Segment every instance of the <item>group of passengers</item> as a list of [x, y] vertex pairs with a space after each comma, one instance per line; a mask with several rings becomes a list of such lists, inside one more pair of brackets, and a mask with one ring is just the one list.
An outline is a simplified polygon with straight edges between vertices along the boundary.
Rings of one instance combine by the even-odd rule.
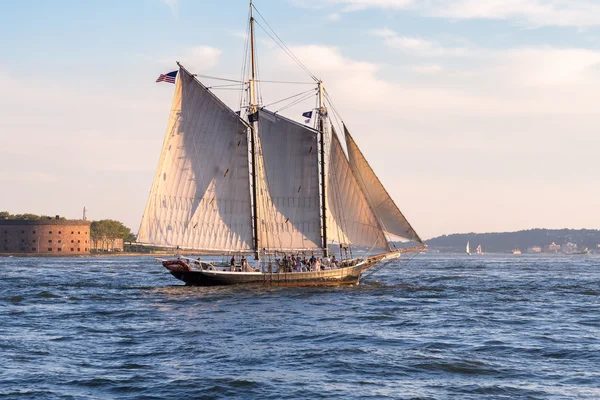
[[[313, 254], [308, 260], [306, 256], [294, 255], [289, 256], [285, 255], [282, 259], [276, 259], [277, 272], [313, 272], [340, 268], [341, 264], [334, 254], [331, 258], [327, 257], [315, 257]], [[229, 267], [230, 271], [249, 272], [255, 272], [259, 271], [251, 267], [245, 256], [242, 256], [239, 263], [234, 255], [230, 260]], [[273, 265], [269, 264], [269, 272], [273, 272]]]
[[284, 255], [283, 259], [278, 259], [276, 260], [279, 272], [312, 272], [339, 268], [340, 264], [334, 254], [331, 258], [327, 257], [315, 257], [313, 254], [309, 260], [305, 255], [304, 257], [291, 255], [290, 257]]

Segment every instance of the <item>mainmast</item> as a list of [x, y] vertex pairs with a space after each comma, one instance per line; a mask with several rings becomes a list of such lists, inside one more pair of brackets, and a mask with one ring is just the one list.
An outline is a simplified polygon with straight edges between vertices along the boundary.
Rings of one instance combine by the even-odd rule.
[[326, 166], [325, 157], [325, 136], [324, 132], [326, 124], [325, 123], [325, 119], [327, 115], [327, 110], [324, 101], [324, 92], [323, 83], [320, 79], [318, 83], [319, 107], [318, 111], [319, 115], [319, 127], [320, 155], [321, 161], [320, 165], [321, 185], [321, 197], [322, 231], [322, 244], [324, 256], [328, 258], [327, 220], [326, 191], [326, 177], [325, 170]]
[[256, 147], [257, 117], [258, 107], [256, 99], [255, 77], [255, 50], [254, 29], [253, 6], [252, 0], [250, 0], [250, 38], [251, 60], [251, 76], [249, 82], [249, 88], [250, 100], [248, 112], [249, 121], [251, 125], [250, 143], [252, 160], [252, 174], [251, 172], [252, 186], [253, 214], [253, 229], [255, 260], [259, 259], [258, 227], [257, 182], [257, 160]]

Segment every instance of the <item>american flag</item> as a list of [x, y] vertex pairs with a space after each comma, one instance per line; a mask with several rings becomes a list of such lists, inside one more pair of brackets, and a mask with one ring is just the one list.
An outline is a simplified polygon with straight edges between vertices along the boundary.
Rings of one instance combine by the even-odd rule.
[[177, 76], [178, 71], [176, 70], [177, 71], [173, 71], [166, 74], [160, 74], [156, 81], [157, 83], [160, 82], [165, 82], [175, 84], [176, 74]]

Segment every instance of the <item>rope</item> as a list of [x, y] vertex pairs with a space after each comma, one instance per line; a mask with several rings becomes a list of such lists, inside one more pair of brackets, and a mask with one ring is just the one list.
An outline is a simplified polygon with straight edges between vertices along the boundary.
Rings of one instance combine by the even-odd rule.
[[296, 97], [304, 95], [311, 92], [316, 91], [316, 89], [311, 89], [288, 97], [281, 100], [276, 101], [263, 106], [263, 108], [265, 108], [284, 101], [289, 100]]
[[[240, 75], [240, 81], [244, 81], [246, 75], [248, 60], [249, 51], [250, 23], [250, 9], [249, 9], [247, 18], [248, 22], [247, 26], [245, 46], [243, 54], [241, 74]], [[243, 91], [240, 95], [240, 102], [239, 100], [240, 107], [240, 111], [244, 105], [247, 100], [247, 96], [244, 96]]]
[[233, 87], [236, 87], [236, 90], [240, 90], [239, 87], [241, 85], [237, 84], [225, 84], [223, 85], [217, 85], [209, 86], [205, 87], [208, 89], [219, 88]]
[[278, 113], [295, 105], [310, 98], [312, 96], [314, 96], [315, 95], [310, 93], [305, 96], [283, 107], [274, 112], [274, 113]]
[[216, 77], [206, 75], [198, 74], [192, 74], [192, 76], [199, 77], [203, 77], [203, 78], [219, 80], [224, 81], [233, 82], [238, 84], [242, 84], [246, 82], [229, 79]]
[[260, 80], [256, 80], [256, 82], [263, 83], [269, 83], [288, 84], [297, 84], [314, 85], [314, 82], [306, 82], [288, 81], [278, 81]]
[[[262, 26], [259, 22], [255, 20], [255, 22], [287, 55], [294, 61], [316, 82], [320, 81], [315, 75], [310, 72], [306, 66], [300, 62], [300, 61], [283, 42], [266, 21], [261, 14], [261, 17], [265, 23], [271, 30], [275, 36], [271, 35], [267, 29]], [[258, 10], [254, 9], [258, 12]], [[277, 39], [274, 38], [277, 37]]]
[[208, 89], [223, 90], [227, 90], [240, 91], [244, 91], [244, 89], [237, 88], [233, 88], [217, 87], [212, 87]]

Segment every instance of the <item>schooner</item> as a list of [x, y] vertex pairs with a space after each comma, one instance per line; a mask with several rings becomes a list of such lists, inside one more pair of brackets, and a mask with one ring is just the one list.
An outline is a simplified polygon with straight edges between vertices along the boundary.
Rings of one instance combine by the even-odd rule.
[[[424, 249], [423, 242], [392, 199], [369, 164], [346, 126], [342, 123], [343, 139], [339, 137], [331, 121], [327, 105], [331, 103], [322, 81], [313, 76], [317, 100], [315, 127], [301, 124], [263, 107], [257, 99], [257, 73], [255, 53], [255, 7], [250, 0], [249, 23], [249, 78], [241, 84], [248, 96], [247, 106], [236, 112], [222, 101], [180, 63], [169, 120], [158, 165], [138, 234], [139, 243], [188, 251], [200, 255], [222, 255], [224, 263], [181, 258], [161, 261], [172, 275], [190, 285], [260, 284], [282, 286], [337, 285], [357, 283], [366, 270], [374, 271], [405, 252]], [[352, 256], [357, 248], [362, 250], [362, 256]], [[331, 254], [330, 247], [339, 249], [339, 254]]]

